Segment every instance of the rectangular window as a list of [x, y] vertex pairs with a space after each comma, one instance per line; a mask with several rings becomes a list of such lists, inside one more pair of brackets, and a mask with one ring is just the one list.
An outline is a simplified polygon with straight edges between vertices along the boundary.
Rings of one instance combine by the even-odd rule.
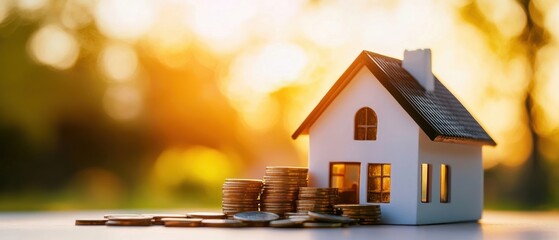
[[360, 170], [360, 163], [343, 162], [330, 163], [330, 187], [334, 188], [338, 188], [339, 194], [339, 198], [338, 202], [346, 204], [355, 204], [359, 203], [359, 192]]
[[440, 202], [443, 203], [448, 203], [450, 199], [449, 198], [449, 185], [450, 183], [449, 178], [450, 174], [450, 170], [449, 166], [445, 164], [441, 164], [440, 175]]
[[421, 163], [421, 201], [422, 203], [426, 203], [430, 202], [430, 196], [431, 188], [430, 190], [431, 180], [431, 169], [430, 164], [423, 163], [422, 165]]
[[367, 202], [374, 203], [390, 203], [391, 179], [391, 164], [368, 164], [368, 181]]

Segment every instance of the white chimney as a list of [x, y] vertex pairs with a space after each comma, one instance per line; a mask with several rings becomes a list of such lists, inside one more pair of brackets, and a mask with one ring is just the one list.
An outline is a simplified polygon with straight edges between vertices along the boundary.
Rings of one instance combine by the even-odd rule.
[[434, 91], [434, 77], [432, 72], [431, 63], [431, 49], [419, 49], [417, 50], [413, 50], [411, 51], [405, 50], [404, 53], [403, 63], [402, 64], [404, 69], [406, 69], [418, 82], [422, 86], [428, 91]]

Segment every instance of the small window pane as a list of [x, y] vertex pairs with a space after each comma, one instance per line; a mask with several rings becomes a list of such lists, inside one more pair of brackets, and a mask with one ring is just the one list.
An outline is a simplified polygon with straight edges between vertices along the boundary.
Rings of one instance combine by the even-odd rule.
[[332, 173], [336, 175], [343, 175], [345, 172], [345, 165], [343, 164], [333, 164], [332, 167]]
[[369, 166], [371, 167], [370, 168], [372, 169], [371, 173], [372, 171], [372, 176], [381, 176], [381, 165], [379, 164], [373, 164]]
[[380, 177], [376, 177], [372, 179], [372, 189], [370, 189], [374, 192], [381, 192], [381, 179]]
[[379, 193], [371, 193], [369, 194], [370, 198], [367, 200], [370, 202], [381, 202], [381, 194]]
[[390, 193], [382, 193], [381, 202], [385, 203], [389, 203], [390, 201]]
[[385, 192], [390, 192], [390, 181], [391, 183], [390, 177], [386, 177], [382, 178], [382, 191]]
[[384, 164], [382, 165], [383, 169], [383, 176], [390, 176], [391, 166], [390, 164]]

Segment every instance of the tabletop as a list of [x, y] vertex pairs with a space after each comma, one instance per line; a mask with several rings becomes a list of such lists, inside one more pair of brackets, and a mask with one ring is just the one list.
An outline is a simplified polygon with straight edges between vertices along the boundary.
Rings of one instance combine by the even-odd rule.
[[510, 212], [488, 211], [484, 212], [483, 218], [478, 222], [414, 226], [377, 225], [371, 226], [353, 226], [342, 228], [320, 229], [297, 228], [289, 229], [262, 228], [172, 228], [161, 226], [139, 227], [83, 226], [74, 226], [75, 219], [84, 218], [92, 218], [97, 219], [108, 213], [185, 213], [177, 210], [151, 211], [122, 211], [108, 210], [104, 211], [75, 211], [53, 212], [10, 212], [0, 213], [0, 239], [133, 239], [137, 240], [148, 239], [229, 239], [247, 239], [279, 239], [283, 240], [302, 239], [407, 239], [450, 239], [454, 240], [467, 239], [559, 239], [559, 212]]

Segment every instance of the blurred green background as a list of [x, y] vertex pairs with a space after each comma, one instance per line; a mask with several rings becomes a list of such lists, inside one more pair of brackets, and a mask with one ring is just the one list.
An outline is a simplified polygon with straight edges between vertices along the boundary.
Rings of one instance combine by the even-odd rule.
[[58, 210], [63, 209], [220, 207], [220, 186], [226, 177], [262, 177], [266, 165], [306, 166], [308, 139], [291, 140], [290, 135], [363, 48], [400, 59], [404, 49], [431, 48], [433, 52], [433, 71], [465, 105], [498, 143], [498, 147], [484, 147], [485, 187], [485, 207], [492, 209], [559, 209], [559, 131], [559, 3], [551, 0], [446, 0], [299, 1], [217, 0], [1, 0], [0, 5], [0, 210]]

